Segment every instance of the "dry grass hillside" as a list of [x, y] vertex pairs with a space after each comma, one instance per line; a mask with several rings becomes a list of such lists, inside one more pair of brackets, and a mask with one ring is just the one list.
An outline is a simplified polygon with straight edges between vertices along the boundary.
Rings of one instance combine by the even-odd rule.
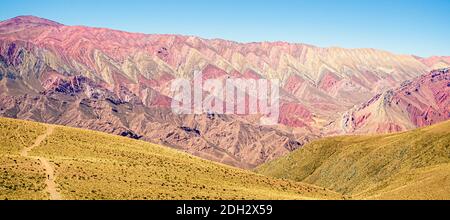
[[364, 136], [353, 136], [331, 137], [313, 142], [298, 150], [288, 155], [258, 167], [257, 172], [270, 176], [304, 182], [331, 189], [357, 199], [450, 199], [450, 120], [442, 123], [416, 130], [388, 135]]
[[342, 199], [341, 195], [323, 188], [288, 180], [282, 180], [227, 166], [205, 160], [171, 149], [145, 142], [98, 132], [4, 118], [0, 118], [0, 199]]

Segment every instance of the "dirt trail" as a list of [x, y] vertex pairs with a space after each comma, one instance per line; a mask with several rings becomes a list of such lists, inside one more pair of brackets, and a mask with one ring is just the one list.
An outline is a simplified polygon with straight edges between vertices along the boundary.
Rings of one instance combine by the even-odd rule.
[[57, 190], [57, 188], [56, 184], [54, 180], [55, 179], [54, 174], [54, 170], [52, 166], [49, 161], [45, 158], [40, 156], [29, 156], [28, 153], [34, 148], [40, 145], [47, 137], [53, 133], [54, 127], [49, 125], [45, 133], [37, 137], [34, 143], [29, 147], [24, 148], [21, 152], [21, 156], [37, 160], [39, 160], [41, 164], [45, 171], [46, 177], [47, 177], [45, 182], [47, 186], [45, 190], [49, 193], [51, 201], [52, 200], [61, 200], [62, 198], [60, 194]]

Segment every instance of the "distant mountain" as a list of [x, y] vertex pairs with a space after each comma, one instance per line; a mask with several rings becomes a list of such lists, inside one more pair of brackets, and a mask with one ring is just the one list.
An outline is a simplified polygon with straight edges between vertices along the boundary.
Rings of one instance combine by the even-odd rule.
[[256, 169], [259, 173], [280, 178], [289, 179], [312, 184], [328, 188], [344, 194], [355, 199], [450, 199], [450, 120], [435, 125], [411, 131], [386, 135], [360, 136], [351, 136], [331, 137], [312, 142], [288, 155], [263, 165]]
[[[290, 125], [304, 127], [314, 127], [317, 120], [312, 119], [333, 115], [336, 110], [341, 110], [367, 100], [372, 96], [385, 89], [428, 72], [429, 67], [413, 56], [405, 55], [396, 55], [383, 51], [371, 49], [320, 48], [303, 44], [292, 44], [281, 42], [270, 42], [244, 44], [218, 39], [208, 40], [190, 36], [168, 35], [150, 35], [124, 32], [107, 29], [76, 26], [67, 26], [35, 17], [19, 17], [0, 23], [0, 34], [2, 59], [12, 72], [22, 72], [26, 70], [35, 73], [34, 78], [53, 72], [64, 75], [82, 75], [99, 82], [106, 83], [111, 90], [118, 90], [122, 86], [127, 86], [142, 98], [148, 87], [168, 96], [167, 82], [174, 78], [182, 76], [191, 76], [195, 70], [202, 71], [209, 78], [224, 75], [247, 78], [251, 77], [276, 78], [281, 80], [286, 94], [286, 101], [295, 103], [311, 113], [299, 117], [291, 116], [289, 112], [283, 112], [293, 119], [284, 121]], [[35, 90], [41, 91], [40, 85], [29, 85]]]
[[399, 87], [375, 96], [367, 102], [357, 106], [346, 112], [330, 126], [331, 133], [357, 133], [361, 134], [378, 133], [385, 133], [403, 131], [434, 124], [440, 122], [450, 119], [450, 77], [449, 68], [436, 70], [410, 81], [406, 81]]
[[423, 58], [417, 57], [417, 59], [426, 65], [434, 69], [448, 68], [450, 65], [450, 56], [431, 56], [433, 57]]
[[[250, 168], [269, 160], [273, 159], [301, 146], [308, 140], [308, 136], [298, 136], [275, 128], [265, 127], [248, 122], [232, 115], [181, 115], [173, 114], [170, 108], [143, 104], [142, 100], [125, 87], [121, 87], [121, 92], [117, 94], [85, 77], [80, 76], [57, 78], [49, 76], [47, 81], [43, 83], [44, 90], [37, 94], [9, 95], [5, 93], [0, 94], [0, 114], [7, 117], [24, 119], [96, 130], [162, 144], [206, 158], [239, 167]], [[167, 103], [168, 98], [148, 89], [148, 97], [155, 97], [163, 103]], [[9, 83], [20, 83], [20, 79], [11, 79], [7, 78], [0, 87], [6, 90]], [[17, 90], [8, 90], [8, 93], [22, 92], [25, 85], [21, 85]]]
[[[396, 55], [385, 51], [364, 49], [321, 48], [303, 44], [293, 44], [282, 42], [240, 43], [217, 39], [209, 40], [191, 36], [130, 33], [108, 29], [79, 26], [68, 26], [44, 19], [31, 16], [21, 16], [0, 23], [0, 115], [92, 129], [164, 144], [206, 158], [240, 167], [251, 168], [301, 147], [304, 143], [327, 134], [324, 127], [344, 112], [376, 95], [398, 86], [406, 80], [410, 80], [429, 72], [431, 68], [427, 61], [411, 55]], [[201, 71], [205, 78], [248, 78], [279, 79], [281, 83], [281, 113], [278, 126], [261, 126], [256, 123], [261, 115], [174, 115], [169, 108], [173, 95], [170, 91], [171, 82], [178, 77], [192, 78], [194, 71]]]

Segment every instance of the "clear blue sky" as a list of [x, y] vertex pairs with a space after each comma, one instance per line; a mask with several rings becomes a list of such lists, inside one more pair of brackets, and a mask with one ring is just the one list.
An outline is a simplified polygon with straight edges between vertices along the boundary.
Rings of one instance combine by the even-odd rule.
[[350, 48], [378, 48], [402, 54], [413, 54], [421, 56], [440, 55], [450, 55], [450, 0], [290, 0], [178, 0], [157, 0], [153, 1], [145, 0], [128, 1], [110, 0], [7, 0], [0, 3], [0, 21], [20, 15], [33, 15], [50, 19], [69, 25], [80, 25], [111, 28], [134, 32], [151, 33], [163, 33], [192, 35], [208, 38], [219, 38], [243, 42], [266, 41], [284, 41], [311, 44], [324, 47], [335, 46]]

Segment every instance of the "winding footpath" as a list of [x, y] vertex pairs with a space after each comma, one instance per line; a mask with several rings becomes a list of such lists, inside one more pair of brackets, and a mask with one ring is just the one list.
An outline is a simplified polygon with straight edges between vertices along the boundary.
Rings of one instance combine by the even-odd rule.
[[48, 125], [45, 133], [37, 137], [34, 143], [29, 147], [24, 148], [21, 152], [21, 156], [37, 160], [41, 161], [40, 162], [42, 167], [44, 168], [46, 176], [46, 190], [49, 194], [50, 198], [50, 200], [61, 200], [62, 198], [60, 194], [57, 190], [57, 186], [55, 182], [54, 169], [50, 163], [46, 158], [39, 156], [29, 156], [28, 153], [34, 148], [40, 145], [47, 137], [53, 133], [54, 127], [55, 126]]

